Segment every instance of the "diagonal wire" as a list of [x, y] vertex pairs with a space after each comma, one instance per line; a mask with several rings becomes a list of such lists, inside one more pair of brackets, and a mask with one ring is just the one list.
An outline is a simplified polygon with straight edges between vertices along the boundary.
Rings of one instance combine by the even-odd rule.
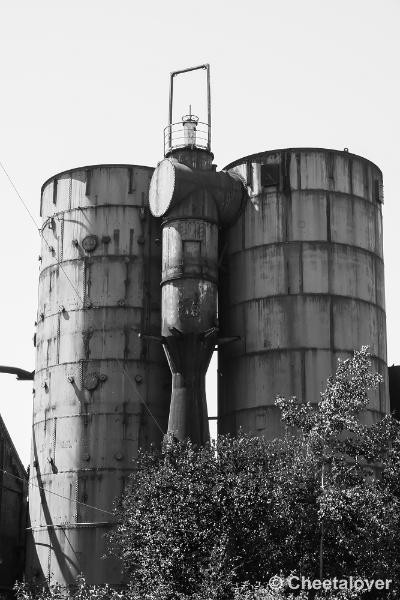
[[[59, 268], [60, 268], [69, 283], [80, 301], [84, 303], [83, 299], [80, 295], [76, 287], [72, 282], [70, 278], [67, 274], [60, 262], [60, 261], [54, 250], [54, 254], [57, 260]], [[52, 248], [51, 246], [45, 238], [43, 234], [43, 231], [40, 231], [40, 233], [41, 237], [46, 244], [49, 250], [50, 252]]]
[[[42, 230], [33, 216], [23, 198], [6, 169], [3, 163], [0, 160], [0, 166], [10, 183], [15, 192], [35, 226], [40, 236], [48, 247], [49, 251], [52, 251], [52, 246], [48, 242], [44, 236]], [[63, 267], [60, 263], [57, 256], [58, 263], [59, 261], [59, 266], [68, 281], [74, 290], [81, 302], [84, 302], [80, 296], [78, 291], [65, 271]]]
[[[6, 170], [2, 162], [0, 162], [0, 165], [2, 169], [17, 195], [36, 227], [40, 236], [47, 246], [49, 251], [53, 252], [57, 260], [59, 266], [78, 298], [83, 304], [84, 302], [76, 287], [71, 280], [65, 271], [53, 247], [48, 242], [44, 236], [43, 232], [37, 223], [10, 176]], [[152, 412], [140, 393], [136, 388], [125, 367], [118, 358], [117, 362], [130, 383], [134, 392], [138, 397], [140, 401], [144, 406], [162, 434], [165, 433], [156, 417]]]
[[139, 398], [140, 401], [142, 402], [149, 414], [152, 418], [160, 431], [164, 436], [165, 433], [159, 423], [159, 422], [152, 412], [147, 404], [144, 400], [142, 396], [136, 388], [128, 372], [125, 367], [118, 358], [117, 360], [118, 364], [122, 367], [122, 369], [128, 380], [131, 384], [133, 390]]
[[15, 185], [12, 179], [5, 168], [2, 162], [0, 160], [0, 166], [10, 183], [14, 190], [30, 217], [38, 231], [40, 231], [40, 227], [39, 226], [22, 197]]
[[114, 513], [100, 508], [74, 499], [60, 494], [52, 491], [39, 485], [35, 484], [30, 480], [25, 479], [10, 473], [5, 470], [1, 470], [1, 472], [15, 479], [22, 481], [27, 484], [31, 486], [31, 485], [45, 492], [59, 497], [67, 500], [72, 503], [77, 504], [114, 516]]

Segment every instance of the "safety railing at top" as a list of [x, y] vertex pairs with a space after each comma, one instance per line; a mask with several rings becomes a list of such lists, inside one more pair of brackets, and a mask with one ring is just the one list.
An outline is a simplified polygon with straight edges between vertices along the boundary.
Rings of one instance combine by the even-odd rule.
[[187, 148], [196, 148], [210, 151], [210, 128], [208, 124], [203, 122], [197, 122], [196, 126], [192, 128], [188, 128], [184, 121], [181, 121], [167, 126], [164, 130], [164, 157], [173, 150]]

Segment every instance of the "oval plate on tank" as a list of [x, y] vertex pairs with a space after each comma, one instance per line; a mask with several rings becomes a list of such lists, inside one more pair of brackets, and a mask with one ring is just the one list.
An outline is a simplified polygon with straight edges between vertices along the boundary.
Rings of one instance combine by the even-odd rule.
[[175, 169], [173, 164], [168, 158], [159, 163], [153, 174], [150, 185], [149, 196], [149, 204], [152, 215], [156, 217], [160, 217], [164, 215], [170, 206], [173, 197], [175, 186]]

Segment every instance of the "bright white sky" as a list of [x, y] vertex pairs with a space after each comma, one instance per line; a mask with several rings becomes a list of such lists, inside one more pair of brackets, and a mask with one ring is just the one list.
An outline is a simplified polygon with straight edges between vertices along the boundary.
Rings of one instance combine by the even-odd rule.
[[[40, 187], [47, 178], [60, 171], [81, 165], [101, 163], [128, 163], [154, 166], [163, 156], [162, 133], [167, 121], [169, 71], [210, 62], [212, 79], [213, 149], [218, 167], [251, 153], [276, 148], [311, 146], [341, 149], [345, 147], [377, 163], [383, 171], [385, 188], [384, 225], [389, 364], [400, 363], [400, 288], [397, 262], [400, 213], [398, 194], [400, 174], [398, 163], [400, 93], [399, 76], [400, 52], [400, 0], [205, 0], [196, 4], [179, 0], [145, 2], [132, 0], [0, 0], [0, 157], [35, 218], [39, 220]], [[4, 175], [0, 171], [1, 229], [0, 363], [34, 370], [34, 351], [32, 340], [37, 303], [39, 235]], [[17, 382], [14, 376], [0, 375], [0, 411], [24, 463], [29, 463], [32, 404], [31, 383]], [[199, 77], [179, 82], [183, 113], [191, 102], [194, 113], [205, 104], [200, 98]], [[215, 375], [209, 378], [209, 394], [215, 396]]]

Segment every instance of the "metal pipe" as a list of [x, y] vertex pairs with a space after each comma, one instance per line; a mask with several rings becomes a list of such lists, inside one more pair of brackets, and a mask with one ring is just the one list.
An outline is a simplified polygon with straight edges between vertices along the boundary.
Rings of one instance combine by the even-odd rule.
[[211, 96], [210, 75], [210, 69], [209, 65], [206, 66], [207, 70], [207, 91], [208, 113], [208, 149], [210, 152], [211, 148]]
[[24, 381], [28, 380], [32, 380], [34, 379], [35, 371], [30, 372], [16, 367], [0, 366], [0, 373], [4, 373], [13, 374], [17, 375], [17, 380]]
[[171, 72], [170, 83], [169, 106], [169, 125], [168, 123], [169, 129], [169, 150], [171, 149], [172, 143], [172, 118], [173, 98], [173, 75]]
[[201, 69], [205, 69], [209, 68], [209, 64], [205, 64], [207, 63], [200, 65], [197, 66], [184, 69], [171, 72], [171, 77], [173, 77], [179, 74], [188, 72]]

